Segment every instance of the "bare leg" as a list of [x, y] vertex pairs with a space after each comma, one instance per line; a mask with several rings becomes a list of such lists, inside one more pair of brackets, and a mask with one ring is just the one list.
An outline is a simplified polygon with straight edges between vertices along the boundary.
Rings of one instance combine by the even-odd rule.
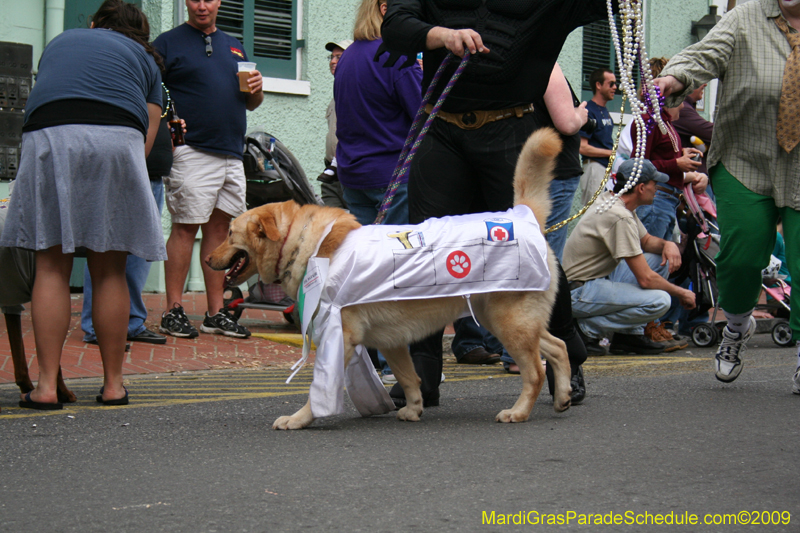
[[113, 251], [102, 253], [89, 251], [87, 259], [93, 286], [92, 303], [92, 318], [103, 363], [104, 375], [103, 400], [111, 400], [123, 398], [126, 394], [123, 385], [122, 368], [124, 360], [130, 305], [129, 293], [125, 276], [126, 252]]
[[48, 249], [36, 252], [36, 274], [32, 294], [31, 310], [39, 370], [39, 377], [36, 388], [30, 393], [31, 400], [43, 403], [57, 403], [57, 381], [60, 368], [61, 351], [69, 329], [71, 306], [69, 287], [69, 279], [72, 268], [73, 255], [61, 253], [61, 246], [57, 245]]
[[166, 244], [166, 248], [169, 260], [164, 262], [167, 305], [170, 309], [175, 303], [182, 304], [182, 297], [191, 262], [194, 241], [199, 225], [195, 224], [187, 224], [173, 223], [170, 236]]
[[[202, 225], [202, 231], [203, 235], [200, 250], [200, 256], [204, 258], [209, 256], [227, 237], [231, 216], [218, 209], [214, 209], [208, 222]], [[206, 290], [209, 315], [215, 315], [224, 305], [223, 300], [225, 271], [213, 271], [203, 260], [202, 269]]]

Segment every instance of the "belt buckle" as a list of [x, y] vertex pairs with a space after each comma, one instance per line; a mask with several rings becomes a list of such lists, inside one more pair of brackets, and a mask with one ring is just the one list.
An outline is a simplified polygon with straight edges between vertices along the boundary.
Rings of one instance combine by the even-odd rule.
[[461, 122], [466, 126], [474, 126], [477, 122], [477, 115], [473, 112], [467, 112], [462, 114], [461, 118]]

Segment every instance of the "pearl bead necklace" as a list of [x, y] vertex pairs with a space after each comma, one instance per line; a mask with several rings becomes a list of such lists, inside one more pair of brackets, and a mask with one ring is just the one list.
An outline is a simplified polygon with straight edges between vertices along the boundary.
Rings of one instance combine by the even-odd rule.
[[[625, 98], [630, 102], [632, 114], [639, 133], [634, 140], [635, 144], [632, 154], [634, 169], [624, 188], [597, 206], [597, 212], [601, 214], [609, 209], [615, 200], [633, 188], [640, 179], [646, 143], [646, 126], [642, 116], [648, 112], [663, 133], [668, 135], [669, 131], [661, 116], [659, 96], [649, 68], [641, 68], [643, 93], [650, 98], [645, 98], [647, 105], [639, 101], [633, 76], [633, 71], [637, 56], [641, 66], [650, 64], [644, 45], [644, 26], [642, 14], [642, 4], [645, 0], [618, 0], [622, 23], [623, 37], [621, 46], [614, 18], [612, 0], [607, 0], [607, 8], [610, 30], [620, 70], [619, 75], [620, 87]], [[609, 163], [610, 168], [615, 156], [613, 153]], [[611, 169], [606, 169], [606, 180]]]

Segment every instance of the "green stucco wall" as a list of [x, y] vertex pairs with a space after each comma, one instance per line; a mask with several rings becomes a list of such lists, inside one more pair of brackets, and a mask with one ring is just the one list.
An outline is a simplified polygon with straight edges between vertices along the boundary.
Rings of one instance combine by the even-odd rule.
[[646, 17], [648, 23], [647, 30], [647, 49], [649, 57], [670, 57], [694, 42], [691, 33], [691, 23], [698, 20], [708, 13], [708, 0], [662, 0], [648, 2]]
[[44, 46], [44, 32], [45, 0], [0, 0], [0, 41], [25, 43], [33, 45], [33, 64], [37, 65]]
[[565, 76], [572, 86], [575, 91], [580, 95], [581, 77], [582, 51], [582, 40], [583, 30], [579, 27], [569, 35], [559, 56], [558, 62]]

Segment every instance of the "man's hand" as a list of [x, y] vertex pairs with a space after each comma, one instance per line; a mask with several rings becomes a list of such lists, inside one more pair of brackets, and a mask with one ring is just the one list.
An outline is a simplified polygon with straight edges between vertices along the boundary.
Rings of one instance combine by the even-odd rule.
[[669, 272], [673, 273], [679, 269], [682, 261], [680, 251], [676, 243], [669, 241], [665, 241], [662, 251], [662, 258], [661, 267], [668, 263]]
[[437, 26], [429, 31], [427, 36], [426, 45], [428, 49], [434, 49], [444, 47], [451, 52], [459, 57], [463, 57], [465, 47], [472, 55], [477, 52], [488, 53], [489, 49], [484, 46], [480, 35], [475, 30], [469, 29], [462, 29], [458, 30]]
[[685, 85], [674, 77], [672, 76], [664, 76], [666, 77], [661, 77], [654, 80], [654, 84], [659, 87], [663, 96], [668, 96], [674, 92], [681, 92], [685, 87]]
[[686, 173], [685, 179], [685, 183], [691, 183], [692, 188], [695, 194], [700, 194], [704, 193], [708, 185], [708, 176], [703, 173], [694, 172]]
[[260, 106], [264, 99], [263, 90], [263, 79], [261, 74], [258, 70], [249, 71], [251, 75], [248, 79], [248, 85], [250, 88], [250, 92], [246, 94], [246, 109], [249, 111], [253, 111]]
[[696, 161], [692, 159], [693, 153], [685, 151], [690, 149], [684, 149], [684, 152], [682, 156], [676, 160], [678, 168], [683, 172], [690, 172], [695, 170], [700, 167], [702, 163], [700, 161]]
[[692, 309], [696, 307], [695, 293], [689, 290], [685, 289], [681, 289], [679, 297], [680, 304], [687, 310]]
[[250, 94], [255, 94], [261, 92], [263, 88], [263, 79], [261, 74], [258, 70], [249, 71], [251, 76], [248, 79], [248, 85], [250, 88]]
[[[184, 119], [180, 119], [182, 131], [184, 135], [184, 137], [187, 132], [186, 123]], [[173, 141], [171, 140], [172, 147], [172, 151], [176, 150], [175, 149], [175, 147]]]
[[586, 108], [588, 102], [581, 102], [579, 106], [575, 109], [575, 113], [579, 120], [581, 126], [585, 125], [588, 119], [588, 112]]
[[691, 147], [686, 147], [682, 148], [682, 155], [687, 155], [690, 157], [694, 157], [699, 155], [702, 159], [703, 152], [695, 148]]

